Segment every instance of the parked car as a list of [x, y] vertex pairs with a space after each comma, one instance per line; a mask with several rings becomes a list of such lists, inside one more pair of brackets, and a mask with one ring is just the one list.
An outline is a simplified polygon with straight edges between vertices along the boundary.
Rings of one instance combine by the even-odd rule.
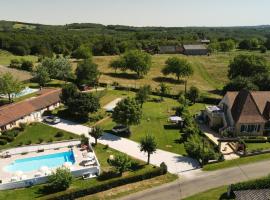
[[124, 125], [115, 125], [117, 126], [113, 127], [112, 131], [115, 133], [130, 133], [130, 131], [128, 127]]
[[52, 124], [56, 124], [61, 122], [60, 118], [55, 116], [46, 116], [44, 119], [45, 122], [48, 123]]

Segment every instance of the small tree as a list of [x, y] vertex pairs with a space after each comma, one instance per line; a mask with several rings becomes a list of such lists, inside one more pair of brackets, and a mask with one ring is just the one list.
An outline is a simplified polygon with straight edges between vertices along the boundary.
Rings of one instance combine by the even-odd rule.
[[121, 70], [124, 71], [125, 69], [125, 64], [123, 60], [123, 59], [120, 58], [120, 59], [115, 60], [111, 62], [109, 66], [111, 66], [109, 67], [115, 70], [115, 74], [119, 68]]
[[125, 67], [130, 70], [136, 72], [138, 78], [142, 78], [143, 77], [149, 72], [151, 65], [151, 56], [147, 53], [140, 51], [136, 50], [132, 50], [124, 54], [124, 55], [122, 59], [124, 60]]
[[168, 93], [169, 95], [170, 90], [169, 86], [168, 86], [164, 83], [160, 83], [159, 85], [159, 89], [156, 90], [158, 91], [160, 95], [162, 100], [163, 100], [163, 97], [167, 95]]
[[187, 94], [187, 97], [194, 105], [200, 96], [200, 93], [198, 88], [194, 86], [191, 86]]
[[90, 48], [91, 47], [84, 46], [86, 45], [82, 45], [72, 53], [72, 56], [77, 59], [88, 59], [92, 57], [92, 52]]
[[147, 162], [149, 165], [150, 161], [150, 155], [154, 153], [155, 151], [156, 153], [157, 145], [157, 144], [154, 137], [150, 135], [146, 135], [145, 137], [140, 140], [140, 151], [146, 152], [147, 154]]
[[95, 139], [95, 145], [97, 145], [97, 139], [99, 139], [103, 134], [103, 129], [101, 127], [97, 126], [95, 126], [95, 128], [94, 126], [90, 132], [89, 130], [89, 135]]
[[0, 76], [0, 93], [3, 94], [8, 95], [9, 102], [11, 103], [14, 97], [13, 94], [16, 94], [20, 92], [22, 88], [22, 86], [21, 82], [17, 79], [9, 72], [7, 72]]
[[143, 106], [143, 102], [144, 104], [149, 98], [150, 93], [151, 95], [151, 89], [150, 85], [146, 85], [142, 87], [141, 86], [138, 92], [136, 93], [136, 97], [134, 98], [138, 101], [137, 102], [141, 104], [141, 108]]
[[113, 159], [108, 159], [108, 163], [116, 169], [118, 173], [120, 173], [122, 176], [122, 173], [126, 171], [130, 168], [132, 163], [130, 158], [126, 155], [124, 154], [119, 154], [115, 155]]
[[57, 168], [55, 172], [47, 179], [49, 179], [48, 184], [49, 182], [49, 188], [53, 191], [62, 191], [68, 189], [71, 183], [72, 183], [73, 177], [69, 169], [65, 168]]
[[33, 66], [34, 66], [32, 61], [26, 60], [22, 60], [21, 69], [27, 71], [31, 71], [29, 72], [33, 71]]
[[38, 83], [40, 87], [40, 88], [45, 86], [50, 80], [50, 77], [48, 71], [43, 66], [39, 65], [40, 66], [37, 66], [36, 70], [33, 74], [34, 78], [33, 76], [34, 81]]
[[140, 123], [141, 115], [142, 117], [142, 112], [140, 107], [136, 100], [128, 97], [119, 102], [115, 108], [113, 113], [112, 116], [114, 122], [124, 125], [128, 127], [131, 125], [136, 125]]

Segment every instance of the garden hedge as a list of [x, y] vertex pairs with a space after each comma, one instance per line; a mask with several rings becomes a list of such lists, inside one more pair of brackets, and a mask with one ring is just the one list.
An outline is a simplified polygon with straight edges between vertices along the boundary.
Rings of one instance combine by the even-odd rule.
[[69, 190], [53, 194], [47, 196], [42, 198], [44, 200], [70, 200], [93, 194], [107, 190], [108, 190], [112, 188], [136, 182], [148, 179], [165, 174], [166, 172], [164, 169], [160, 168], [155, 168], [150, 171], [140, 174], [130, 175], [128, 176], [102, 182], [99, 184], [91, 187], [83, 188], [69, 189]]
[[244, 139], [243, 141], [246, 143], [266, 143], [267, 141], [268, 140], [264, 138], [262, 139]]
[[270, 175], [264, 178], [248, 181], [235, 184], [232, 184], [231, 189], [234, 191], [242, 190], [246, 190], [263, 189], [270, 188]]

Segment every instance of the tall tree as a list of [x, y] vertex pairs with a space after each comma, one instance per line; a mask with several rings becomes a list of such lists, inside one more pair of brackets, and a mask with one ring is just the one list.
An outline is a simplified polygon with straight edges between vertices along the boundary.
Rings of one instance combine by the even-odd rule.
[[133, 50], [124, 54], [123, 58], [126, 68], [137, 73], [138, 78], [142, 78], [143, 77], [149, 72], [151, 65], [151, 56], [147, 53], [137, 50]]
[[269, 69], [269, 65], [266, 60], [263, 56], [253, 55], [237, 55], [232, 61], [229, 66], [229, 71], [228, 75], [230, 79], [233, 79], [237, 77], [238, 76], [247, 77], [251, 77], [252, 75], [259, 74], [268, 73], [270, 68]]
[[138, 92], [136, 93], [136, 97], [134, 98], [138, 101], [137, 102], [141, 104], [141, 108], [143, 106], [143, 102], [144, 103], [148, 100], [151, 93], [151, 86], [149, 85], [144, 85], [144, 86], [139, 88]]
[[140, 151], [146, 152], [147, 154], [147, 162], [149, 165], [150, 161], [150, 155], [156, 152], [157, 146], [157, 144], [154, 137], [150, 135], [146, 135], [145, 137], [140, 140]]
[[76, 77], [77, 75], [76, 81], [78, 86], [85, 85], [95, 86], [98, 82], [99, 76], [100, 78], [100, 73], [98, 69], [98, 67], [92, 60], [88, 59], [87, 59], [79, 63], [79, 64], [76, 70]]
[[33, 74], [34, 76], [33, 78], [35, 82], [37, 82], [39, 84], [40, 88], [45, 86], [50, 80], [50, 76], [47, 70], [47, 69], [40, 65], [36, 67], [36, 69]]
[[140, 123], [141, 115], [142, 117], [142, 112], [140, 107], [136, 100], [128, 97], [119, 102], [115, 108], [112, 115], [113, 121], [119, 124], [120, 124], [124, 125], [128, 127], [131, 125], [136, 125]]
[[5, 73], [0, 76], [0, 93], [3, 94], [8, 95], [9, 102], [11, 103], [14, 97], [14, 93], [15, 95], [21, 91], [22, 87], [22, 86], [21, 82], [17, 79], [9, 72]]
[[55, 172], [48, 178], [49, 187], [52, 191], [56, 192], [57, 191], [62, 191], [68, 189], [71, 183], [72, 183], [73, 177], [69, 169], [65, 168], [57, 168]]
[[131, 164], [131, 160], [127, 155], [123, 154], [119, 154], [115, 155], [113, 159], [109, 159], [108, 161], [109, 165], [114, 166], [117, 171], [121, 176], [122, 174], [122, 173], [126, 171], [130, 168], [132, 163]]
[[170, 57], [172, 58], [168, 58], [168, 61], [167, 59], [166, 64], [162, 71], [163, 74], [165, 75], [172, 74], [176, 75], [176, 76], [179, 81], [180, 77], [184, 78], [185, 88], [185, 93], [186, 95], [187, 85], [187, 81], [189, 77], [193, 75], [194, 72], [193, 71], [192, 67], [189, 62], [185, 59], [183, 59], [176, 57]]
[[111, 66], [109, 67], [115, 70], [115, 74], [119, 68], [121, 70], [124, 71], [125, 69], [125, 64], [123, 60], [124, 59], [118, 58], [120, 59], [114, 60], [112, 61], [109, 66]]
[[90, 132], [89, 130], [89, 135], [95, 139], [95, 146], [97, 143], [97, 139], [98, 139], [102, 136], [104, 131], [103, 130], [101, 127], [97, 126], [95, 126], [95, 128], [94, 126]]

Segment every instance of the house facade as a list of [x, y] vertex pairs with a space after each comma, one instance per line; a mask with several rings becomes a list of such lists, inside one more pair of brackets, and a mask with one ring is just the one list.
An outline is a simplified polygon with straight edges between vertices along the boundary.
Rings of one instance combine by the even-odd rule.
[[14, 128], [14, 127], [18, 127], [21, 123], [28, 123], [41, 121], [43, 113], [46, 111], [52, 110], [60, 106], [60, 99], [61, 89], [53, 89], [47, 88], [39, 91], [36, 96], [26, 100], [16, 103], [15, 103], [0, 107], [0, 130], [2, 131]]
[[178, 54], [183, 53], [183, 47], [181, 46], [173, 45], [169, 46], [170, 45], [166, 46], [160, 46], [159, 49], [159, 54]]
[[212, 106], [207, 106], [206, 110], [203, 113], [204, 118], [208, 125], [212, 128], [218, 128], [219, 132], [227, 131], [231, 131], [237, 136], [261, 136], [267, 134], [267, 131], [269, 131], [270, 113], [270, 91], [251, 91], [243, 90], [239, 92], [227, 92], [219, 104], [214, 110]]

